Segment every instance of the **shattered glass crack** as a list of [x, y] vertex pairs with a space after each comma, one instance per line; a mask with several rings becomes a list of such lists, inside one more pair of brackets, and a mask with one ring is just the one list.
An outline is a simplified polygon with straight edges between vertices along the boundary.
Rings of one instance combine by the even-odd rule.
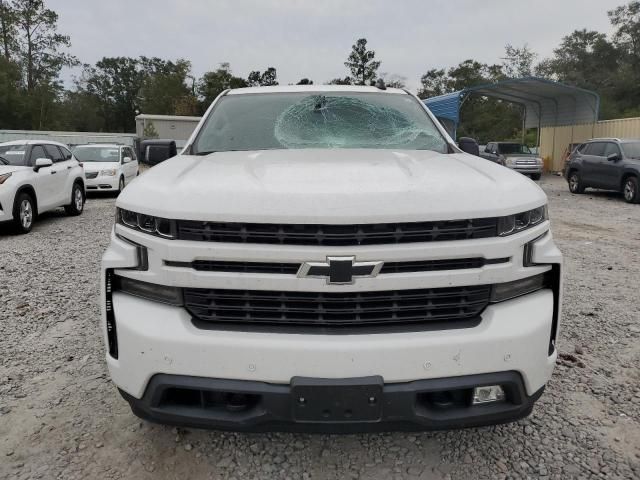
[[[277, 117], [274, 130], [274, 136], [283, 147], [290, 148], [422, 148], [439, 147], [442, 140], [433, 137], [433, 133], [426, 130], [413, 122], [398, 110], [380, 105], [375, 105], [354, 97], [339, 96], [311, 95], [288, 107]], [[414, 144], [419, 140], [419, 145]]]

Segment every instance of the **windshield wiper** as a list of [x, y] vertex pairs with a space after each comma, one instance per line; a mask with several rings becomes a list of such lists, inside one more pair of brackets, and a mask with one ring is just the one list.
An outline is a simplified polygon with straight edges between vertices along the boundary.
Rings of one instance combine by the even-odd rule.
[[3, 157], [0, 156], [0, 163], [1, 161], [4, 165], [8, 165], [10, 164], [8, 160], [7, 160]]
[[200, 151], [194, 154], [194, 155], [199, 156], [203, 156], [208, 155], [214, 153], [216, 153], [217, 152], [212, 150], [210, 151]]

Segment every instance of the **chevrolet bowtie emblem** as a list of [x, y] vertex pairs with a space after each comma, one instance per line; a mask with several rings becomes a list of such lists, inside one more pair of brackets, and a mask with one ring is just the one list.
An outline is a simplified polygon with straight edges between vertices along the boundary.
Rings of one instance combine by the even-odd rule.
[[355, 262], [355, 256], [328, 256], [326, 262], [304, 262], [301, 266], [298, 272], [298, 277], [303, 278], [325, 278], [328, 284], [334, 285], [345, 284], [354, 284], [354, 278], [361, 277], [375, 277], [381, 270], [383, 261]]

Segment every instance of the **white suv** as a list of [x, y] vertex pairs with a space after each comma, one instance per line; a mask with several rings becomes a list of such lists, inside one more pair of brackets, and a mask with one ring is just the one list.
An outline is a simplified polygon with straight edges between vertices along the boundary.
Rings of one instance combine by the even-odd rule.
[[85, 200], [85, 181], [83, 168], [65, 145], [50, 141], [26, 140], [0, 143], [0, 222], [12, 221], [19, 232], [26, 233], [32, 229], [34, 219], [38, 214], [63, 206], [69, 215], [78, 215], [82, 213]]
[[554, 369], [561, 300], [561, 254], [552, 240], [544, 192], [529, 178], [461, 151], [416, 96], [399, 89], [340, 86], [283, 86], [229, 90], [220, 95], [208, 110], [181, 155], [157, 165], [122, 193], [117, 201], [117, 219], [102, 264], [102, 318], [109, 374], [137, 416], [168, 424], [240, 430], [352, 431], [465, 427], [512, 421], [529, 414]]
[[76, 157], [83, 165], [85, 172], [87, 190], [100, 190], [121, 192], [127, 184], [139, 174], [138, 161], [133, 148], [118, 144], [89, 144], [74, 147], [73, 152]]

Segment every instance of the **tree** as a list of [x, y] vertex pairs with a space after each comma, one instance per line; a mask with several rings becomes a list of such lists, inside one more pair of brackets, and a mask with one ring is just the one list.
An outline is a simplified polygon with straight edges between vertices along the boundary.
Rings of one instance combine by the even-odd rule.
[[[620, 51], [607, 38], [605, 34], [595, 31], [589, 31], [585, 29], [575, 31], [563, 38], [561, 43], [554, 51], [553, 58], [542, 61], [539, 70], [544, 68], [554, 79], [575, 86], [596, 91], [601, 95], [601, 111], [605, 119], [617, 116], [626, 109], [625, 105], [631, 106], [636, 105], [640, 102], [636, 88], [622, 87], [623, 93], [619, 92], [620, 85], [624, 85], [629, 77], [628, 70], [622, 61]], [[620, 96], [619, 102], [615, 97]]]
[[627, 56], [630, 62], [637, 71], [640, 66], [640, 1], [632, 1], [627, 4], [608, 12], [608, 14], [611, 24], [617, 29], [613, 37], [615, 45]]
[[18, 65], [2, 56], [0, 56], [0, 129], [22, 129], [31, 127], [30, 119], [25, 114], [25, 108], [26, 98], [21, 88], [21, 72]]
[[526, 43], [522, 47], [517, 48], [509, 44], [505, 45], [505, 57], [503, 58], [502, 71], [506, 77], [513, 78], [518, 78], [532, 76], [534, 71], [534, 64], [537, 54], [530, 49]]
[[269, 67], [267, 70], [261, 73], [260, 71], [251, 71], [247, 79], [248, 86], [271, 86], [278, 85], [277, 78], [277, 73], [275, 67]]
[[296, 85], [313, 85], [313, 81], [307, 78], [302, 78], [301, 80], [296, 83]]
[[347, 76], [343, 78], [335, 78], [326, 83], [330, 85], [352, 85], [353, 83], [351, 77]]
[[219, 94], [228, 89], [239, 88], [248, 86], [247, 80], [233, 75], [229, 63], [221, 63], [215, 71], [206, 72], [197, 84], [197, 93], [202, 98], [203, 112], [208, 107]]
[[385, 72], [380, 74], [380, 78], [382, 78], [384, 82], [386, 87], [393, 88], [398, 88], [402, 89], [406, 87], [406, 77], [396, 74], [389, 74]]
[[135, 116], [138, 109], [138, 94], [142, 86], [143, 76], [139, 68], [139, 61], [133, 58], [125, 57], [105, 57], [96, 63], [95, 67], [85, 66], [85, 70], [81, 79], [77, 85], [77, 90], [83, 90], [97, 97], [101, 105], [100, 112], [107, 130], [125, 132], [135, 131]]
[[16, 44], [16, 40], [15, 13], [12, 7], [9, 5], [7, 0], [0, 0], [0, 42], [2, 42], [2, 53], [6, 60], [10, 60], [12, 55], [11, 52], [15, 50]]
[[98, 97], [82, 90], [65, 91], [56, 109], [56, 122], [52, 127], [58, 130], [101, 132], [106, 130], [105, 125], [105, 120], [101, 114], [101, 110], [102, 106]]
[[436, 96], [439, 96], [449, 92], [447, 84], [448, 78], [444, 69], [429, 69], [421, 78], [421, 87], [417, 94], [419, 98], [424, 99]]
[[375, 61], [375, 52], [371, 50], [367, 50], [367, 39], [361, 38], [352, 46], [352, 50], [344, 64], [349, 69], [356, 84], [361, 85], [367, 85], [371, 80], [375, 80], [376, 75], [381, 63], [380, 61]]
[[176, 62], [162, 60], [158, 58], [148, 59], [142, 56], [140, 60], [142, 81], [138, 95], [138, 103], [142, 112], [156, 114], [175, 114], [177, 105], [181, 103], [182, 107], [190, 103], [189, 98], [193, 96], [186, 84], [186, 79], [191, 67], [190, 62], [179, 58]]
[[13, 0], [13, 10], [18, 38], [18, 52], [22, 66], [23, 65], [27, 91], [32, 92], [40, 83], [51, 83], [58, 78], [60, 72], [63, 67], [77, 65], [77, 59], [63, 50], [70, 47], [70, 37], [57, 33], [57, 24], [58, 16], [54, 11], [46, 9], [42, 0]]

